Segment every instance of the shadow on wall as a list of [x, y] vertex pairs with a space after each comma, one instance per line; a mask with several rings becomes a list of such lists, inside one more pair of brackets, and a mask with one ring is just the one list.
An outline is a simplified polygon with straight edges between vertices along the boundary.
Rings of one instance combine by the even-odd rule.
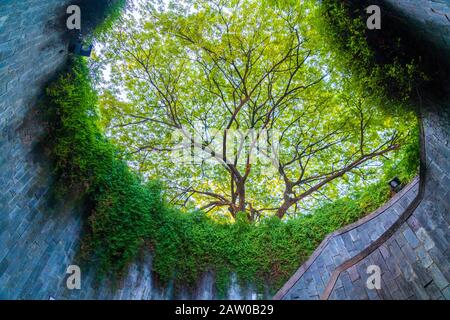
[[[440, 96], [449, 94], [448, 82], [450, 71], [450, 36], [449, 31], [450, 21], [448, 21], [447, 28], [442, 25], [442, 16], [433, 7], [433, 5], [442, 6], [446, 6], [433, 1], [417, 0], [418, 9], [413, 9], [411, 6], [409, 11], [405, 9], [405, 3], [412, 1], [398, 0], [365, 0], [365, 3], [373, 4], [378, 2], [382, 8], [382, 29], [371, 32], [368, 41], [380, 56], [387, 53], [384, 51], [376, 50], [382, 47], [389, 49], [396, 46], [399, 38], [401, 41], [401, 51], [393, 53], [400, 59], [412, 59], [420, 65], [421, 71], [425, 74], [427, 79], [424, 83], [419, 84], [418, 89]], [[357, 2], [354, 6], [361, 6]], [[418, 15], [423, 13], [423, 17]], [[382, 59], [378, 62], [383, 63]]]
[[101, 24], [106, 20], [113, 9], [117, 6], [125, 3], [127, 0], [74, 0], [69, 4], [79, 6], [81, 13], [81, 30], [67, 30], [66, 25], [68, 14], [66, 11], [61, 11], [60, 15], [57, 19], [48, 22], [47, 28], [54, 31], [63, 32], [66, 34], [69, 40], [76, 40], [91, 36], [97, 26]]
[[[365, 9], [371, 5], [378, 5], [381, 9], [381, 30], [367, 30], [365, 34], [368, 44], [375, 53], [375, 63], [381, 65], [395, 61], [401, 64], [408, 64], [412, 61], [420, 66], [420, 70], [426, 77], [426, 81], [413, 83], [412, 87], [432, 91], [441, 92], [447, 89], [447, 82], [450, 71], [450, 36], [448, 32], [448, 26], [450, 26], [450, 20], [445, 20], [441, 12], [446, 5], [439, 1], [421, 0], [412, 1], [408, 0], [341, 0], [348, 6], [349, 12], [353, 18], [361, 17], [365, 19], [368, 15]], [[327, 0], [331, 3], [340, 2], [340, 0]]]

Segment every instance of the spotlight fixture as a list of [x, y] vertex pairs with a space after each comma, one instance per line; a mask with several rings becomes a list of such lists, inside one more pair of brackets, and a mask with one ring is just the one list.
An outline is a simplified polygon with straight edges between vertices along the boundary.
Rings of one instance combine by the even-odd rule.
[[401, 182], [397, 176], [390, 181], [389, 182], [389, 186], [390, 186], [392, 191], [397, 192], [401, 190], [402, 186], [401, 187]]

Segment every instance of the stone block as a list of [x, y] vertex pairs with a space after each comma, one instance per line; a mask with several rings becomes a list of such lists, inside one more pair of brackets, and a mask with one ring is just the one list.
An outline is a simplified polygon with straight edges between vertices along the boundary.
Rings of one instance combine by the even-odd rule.
[[428, 269], [433, 279], [433, 281], [439, 289], [443, 290], [445, 288], [449, 285], [449, 282], [441, 271], [436, 265], [437, 264], [432, 264]]
[[432, 249], [435, 245], [434, 241], [431, 239], [426, 230], [422, 227], [418, 229], [417, 234], [417, 238], [422, 242], [425, 249], [426, 250], [428, 251]]
[[[420, 244], [420, 242], [413, 231], [408, 227], [406, 227], [404, 231], [402, 233], [404, 237], [408, 243], [411, 248], [417, 248]], [[399, 237], [395, 238], [398, 239]]]

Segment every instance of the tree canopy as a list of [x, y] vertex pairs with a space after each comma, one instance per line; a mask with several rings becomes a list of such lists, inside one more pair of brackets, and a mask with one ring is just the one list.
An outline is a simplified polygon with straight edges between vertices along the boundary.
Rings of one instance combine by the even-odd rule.
[[281, 218], [301, 213], [320, 202], [338, 198], [377, 180], [382, 174], [386, 163], [399, 161], [402, 148], [408, 145], [415, 120], [411, 114], [387, 115], [378, 108], [373, 97], [356, 88], [348, 76], [320, 45], [320, 36], [311, 26], [315, 10], [315, 3], [307, 1], [282, 2], [249, 0], [233, 1], [196, 0], [192, 1], [141, 1], [105, 36], [104, 47], [100, 56], [101, 65], [109, 70], [101, 98], [102, 120], [110, 138], [123, 149], [124, 157], [147, 178], [162, 179], [166, 186], [166, 198], [172, 203], [189, 208], [199, 208], [212, 214], [236, 218], [237, 212], [245, 212], [250, 220], [257, 220], [268, 215], [276, 215]]

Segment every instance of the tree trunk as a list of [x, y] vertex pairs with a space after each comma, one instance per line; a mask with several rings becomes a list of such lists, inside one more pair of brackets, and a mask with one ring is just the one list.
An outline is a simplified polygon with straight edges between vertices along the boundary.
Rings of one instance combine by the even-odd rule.
[[284, 217], [287, 211], [293, 204], [293, 202], [291, 201], [286, 201], [286, 199], [277, 211], [276, 214], [281, 220]]
[[245, 196], [246, 196], [245, 190], [245, 186], [243, 182], [239, 182], [237, 185], [238, 196], [239, 200], [238, 211], [240, 211], [245, 212], [246, 208], [246, 200]]

